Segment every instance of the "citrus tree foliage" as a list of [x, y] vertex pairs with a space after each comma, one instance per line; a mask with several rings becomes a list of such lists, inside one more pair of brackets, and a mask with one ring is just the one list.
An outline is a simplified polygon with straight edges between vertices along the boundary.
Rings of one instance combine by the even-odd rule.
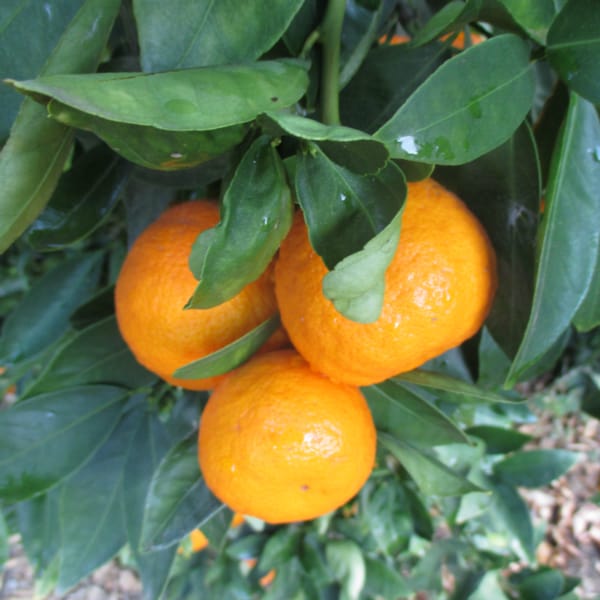
[[[600, 323], [600, 69], [600, 16], [595, 0], [396, 0], [286, 0], [233, 2], [130, 0], [50, 0], [44, 3], [3, 0], [0, 7], [0, 115], [1, 381], [4, 392], [16, 383], [17, 401], [0, 411], [0, 561], [7, 558], [7, 536], [19, 531], [42, 590], [65, 591], [120, 551], [139, 570], [146, 598], [400, 598], [427, 589], [435, 596], [460, 599], [571, 598], [576, 581], [535, 562], [538, 534], [516, 487], [543, 486], [565, 472], [579, 457], [566, 451], [522, 449], [528, 439], [513, 426], [532, 417], [514, 385], [551, 369], [575, 332], [593, 332]], [[498, 256], [499, 289], [486, 325], [475, 339], [416, 370], [363, 390], [378, 428], [379, 455], [372, 477], [352, 504], [313, 522], [274, 528], [252, 520], [229, 532], [230, 512], [206, 489], [196, 460], [196, 431], [205, 395], [171, 388], [138, 365], [120, 337], [114, 316], [113, 285], [128, 245], [172, 200], [210, 195], [222, 198], [221, 224], [198, 238], [190, 257], [190, 268], [201, 282], [187, 305], [191, 309], [213, 306], [233, 296], [269, 263], [285, 234], [279, 218], [296, 201], [304, 212], [312, 244], [330, 269], [323, 290], [347, 318], [369, 323], [379, 314], [390, 244], [397, 244], [407, 181], [432, 176], [466, 201], [487, 230]], [[226, 372], [247, 359], [279, 325], [275, 317], [217, 354], [180, 368], [177, 376], [195, 378]], [[201, 527], [212, 545], [194, 557], [176, 550], [195, 527]], [[584, 408], [598, 415], [598, 389], [588, 376]], [[526, 568], [508, 579], [502, 567], [518, 559]], [[265, 591], [258, 580], [273, 568], [277, 576]], [[442, 568], [452, 575], [452, 592], [441, 578]], [[389, 44], [394, 33], [408, 36], [404, 44]], [[466, 38], [461, 48], [452, 43], [461, 32]], [[469, 43], [475, 32], [485, 41]]]

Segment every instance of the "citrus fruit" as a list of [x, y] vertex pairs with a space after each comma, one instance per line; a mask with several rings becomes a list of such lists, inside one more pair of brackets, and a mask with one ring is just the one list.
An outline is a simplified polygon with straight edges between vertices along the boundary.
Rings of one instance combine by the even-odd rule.
[[[388, 36], [382, 36], [379, 40], [380, 44], [397, 45], [410, 42], [411, 38], [406, 35], [395, 34], [390, 38], [388, 40]], [[460, 31], [456, 36], [452, 42], [452, 47], [459, 50], [465, 49], [466, 36], [464, 31]], [[469, 45], [476, 45], [486, 40], [485, 36], [474, 32], [469, 32]], [[446, 34], [439, 39], [443, 41], [454, 34]]]
[[244, 365], [228, 374], [215, 388], [202, 414], [199, 431], [199, 463], [206, 484], [215, 496], [234, 510], [275, 524], [311, 519], [338, 508], [355, 495], [369, 476], [374, 462], [376, 443], [376, 432], [367, 403], [358, 388], [333, 382], [323, 375], [312, 370], [303, 358], [293, 350], [281, 350], [254, 357]]
[[[219, 220], [219, 210], [216, 204], [207, 200], [195, 200], [177, 204], [168, 209], [137, 238], [127, 255], [116, 283], [115, 296], [116, 317], [121, 334], [139, 363], [171, 384], [195, 390], [211, 389], [220, 377], [191, 380], [174, 378], [173, 374], [176, 369], [212, 353], [233, 342], [273, 315], [277, 310], [273, 287], [271, 266], [255, 281], [246, 286], [238, 295], [218, 306], [208, 309], [183, 309], [198, 284], [187, 263], [193, 243], [201, 232], [214, 226]], [[283, 334], [277, 333], [266, 343], [275, 348], [283, 342]]]
[[432, 179], [409, 183], [398, 248], [386, 272], [382, 313], [374, 323], [362, 324], [343, 317], [323, 294], [321, 285], [328, 269], [310, 245], [304, 221], [298, 212], [290, 232], [282, 244], [275, 270], [276, 291], [282, 322], [294, 346], [313, 368], [337, 381], [357, 385], [370, 385], [419, 366], [428, 360], [460, 344], [478, 331], [489, 312], [496, 287], [496, 267], [494, 251], [482, 226], [461, 200]]
[[[210, 544], [204, 533], [199, 529], [194, 529], [189, 534], [191, 549], [192, 552], [197, 552], [201, 551], [206, 548]], [[238, 513], [234, 513], [230, 526], [232, 528], [238, 527], [240, 525], [244, 522], [244, 517]]]

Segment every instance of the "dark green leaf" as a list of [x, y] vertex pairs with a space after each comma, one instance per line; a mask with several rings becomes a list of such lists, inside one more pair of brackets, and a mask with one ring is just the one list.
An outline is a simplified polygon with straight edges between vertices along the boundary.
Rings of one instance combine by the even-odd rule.
[[177, 378], [188, 379], [195, 379], [206, 378], [226, 373], [245, 362], [264, 344], [280, 325], [279, 317], [277, 315], [267, 320], [234, 342], [206, 357], [193, 362], [180, 368], [172, 375]]
[[51, 488], [73, 472], [92, 455], [110, 434], [120, 415], [126, 392], [116, 387], [98, 385], [77, 387], [37, 396], [16, 404], [0, 412], [0, 496], [10, 502], [23, 500]]
[[438, 181], [453, 191], [465, 202], [485, 227], [495, 250], [497, 259], [498, 287], [487, 325], [494, 338], [508, 356], [514, 356], [522, 339], [528, 320], [532, 302], [535, 265], [535, 248], [541, 193], [540, 172], [535, 143], [530, 127], [523, 124], [506, 143], [472, 162], [458, 167], [436, 169], [435, 176]]
[[84, 75], [56, 75], [12, 84], [19, 90], [45, 102], [52, 100], [49, 107], [50, 112], [59, 111], [63, 105], [105, 120], [149, 127], [175, 132], [215, 130], [248, 122], [265, 111], [290, 106], [302, 96], [307, 84], [306, 66], [299, 61], [281, 60], [176, 71], [153, 74], [125, 73], [104, 73]]
[[583, 383], [583, 392], [581, 402], [581, 409], [590, 415], [597, 419], [600, 419], [600, 390], [591, 376], [586, 373], [582, 373]]
[[55, 101], [49, 103], [49, 112], [52, 117], [69, 126], [93, 132], [106, 142], [114, 151], [128, 160], [143, 167], [164, 171], [177, 171], [200, 165], [225, 153], [242, 141], [248, 130], [247, 124], [230, 126], [208, 131], [174, 131], [142, 125], [116, 122], [81, 111]]
[[247, 285], [258, 278], [268, 266], [291, 225], [293, 214], [291, 195], [282, 161], [268, 137], [264, 136], [257, 139], [245, 153], [225, 192], [221, 209], [221, 219], [218, 225], [200, 234], [193, 246], [189, 261], [191, 270], [200, 282], [186, 308], [210, 308], [231, 299]]
[[455, 496], [474, 491], [480, 491], [480, 488], [448, 467], [433, 456], [424, 452], [413, 445], [404, 442], [386, 433], [378, 433], [379, 441], [402, 465], [414, 480], [422, 492], [427, 495], [446, 496]]
[[[83, 5], [83, 0], [54, 0], [51, 5], [35, 2], [23, 2], [19, 0], [4, 0], [0, 6], [0, 73], [5, 76], [17, 79], [25, 79], [35, 77], [40, 71], [60, 37], [79, 8]], [[0, 144], [9, 136], [9, 131], [23, 98], [8, 86], [0, 86], [0, 140]], [[31, 36], [35, 37], [36, 44], [30, 44]]]
[[415, 533], [424, 539], [432, 541], [434, 534], [434, 526], [433, 519], [424, 501], [414, 489], [409, 484], [403, 484], [403, 488], [405, 496], [408, 502], [408, 507], [411, 514], [412, 522]]
[[120, 197], [130, 169], [112, 153], [103, 146], [99, 146], [87, 153], [73, 164], [72, 168], [62, 176], [47, 206], [33, 223], [25, 235], [25, 239], [34, 249], [42, 251], [63, 248], [88, 236], [100, 226], [111, 213]]
[[492, 484], [493, 500], [490, 510], [493, 525], [498, 533], [505, 536], [507, 549], [511, 549], [516, 552], [520, 559], [529, 562], [534, 562], [534, 531], [528, 506], [514, 488], [502, 483]]
[[490, 454], [504, 454], [518, 450], [525, 444], [533, 439], [533, 437], [522, 433], [516, 430], [503, 428], [489, 425], [480, 425], [471, 427], [466, 430], [467, 434], [477, 437], [485, 442], [486, 452]]
[[587, 332], [600, 325], [600, 246], [599, 244], [596, 260], [596, 265], [593, 273], [592, 280], [589, 286], [586, 294], [575, 315], [573, 320], [574, 324], [579, 331]]
[[289, 528], [281, 528], [270, 536], [262, 551], [257, 568], [258, 572], [262, 575], [266, 574], [271, 569], [276, 569], [298, 554], [298, 550], [300, 545], [302, 534], [300, 531]]
[[531, 37], [534, 40], [540, 44], [545, 44], [548, 30], [556, 15], [557, 11], [557, 3], [553, 0], [538, 0], [533, 3], [527, 0], [500, 0], [513, 18]]
[[600, 244], [600, 232], [596, 224], [600, 221], [600, 161], [596, 155], [600, 137], [600, 121], [594, 106], [572, 93], [567, 118], [553, 159], [546, 197], [546, 207], [540, 233], [540, 246], [532, 310], [525, 334], [508, 376], [506, 384], [514, 384], [525, 370], [541, 358], [568, 328], [591, 283]]
[[534, 487], [539, 487], [547, 485], [570, 469], [580, 458], [580, 454], [560, 449], [539, 449], [541, 450], [520, 451], [512, 454], [494, 465], [494, 474], [505, 483], [513, 486]]
[[36, 496], [26, 501], [17, 504], [17, 517], [18, 527], [27, 557], [35, 570], [37, 578], [51, 568], [52, 563], [56, 561], [62, 545], [61, 533], [59, 519], [59, 501], [61, 486], [57, 486], [44, 494]]
[[433, 41], [452, 29], [456, 29], [467, 23], [476, 16], [476, 12], [470, 7], [478, 2], [464, 2], [460, 0], [451, 0], [432, 16], [429, 20], [417, 33], [411, 41], [412, 44], [418, 46]]
[[[30, 99], [26, 99], [22, 105], [7, 142], [0, 153], [0, 186], [3, 190], [0, 202], [0, 252], [4, 252], [32, 222], [47, 203], [55, 187], [71, 148], [72, 132], [65, 126], [47, 118], [46, 111]], [[60, 73], [75, 73], [95, 70], [120, 6], [120, 0], [86, 0], [63, 35], [43, 69], [43, 74], [49, 76]]]
[[597, 5], [594, 0], [568, 0], [552, 23], [547, 36], [547, 50], [548, 58], [563, 80], [571, 89], [595, 104], [600, 103], [600, 83], [597, 76], [597, 66], [600, 59], [600, 14], [597, 9]]
[[89, 573], [110, 559], [127, 541], [123, 509], [121, 501], [121, 488], [130, 484], [125, 478], [126, 463], [140, 451], [134, 444], [137, 432], [142, 424], [143, 414], [140, 409], [133, 409], [124, 417], [92, 459], [63, 485], [60, 501], [60, 517], [62, 537], [67, 543], [63, 544], [58, 585], [58, 591], [66, 591]]
[[450, 443], [468, 443], [468, 439], [455, 423], [437, 408], [418, 395], [390, 380], [380, 384], [363, 388], [363, 392], [368, 401], [373, 417], [378, 428], [393, 434], [398, 439], [420, 446], [428, 447]]
[[389, 153], [383, 144], [361, 131], [342, 126], [325, 125], [315, 120], [284, 112], [268, 112], [264, 118], [267, 122], [271, 121], [281, 130], [285, 133], [300, 139], [318, 142], [321, 149], [331, 160], [357, 173], [373, 173], [383, 168], [389, 157]]
[[166, 584], [176, 550], [175, 546], [154, 552], [142, 553], [139, 550], [144, 504], [152, 477], [160, 461], [172, 445], [172, 436], [168, 434], [167, 429], [158, 419], [156, 414], [147, 411], [140, 419], [140, 425], [131, 444], [135, 451], [129, 454], [124, 469], [124, 485], [121, 485], [120, 491], [128, 543], [133, 555], [137, 569], [143, 584], [144, 593], [147, 598], [160, 598]]
[[440, 373], [436, 373], [429, 371], [419, 370], [415, 370], [410, 372], [404, 373], [395, 377], [394, 380], [398, 382], [404, 382], [451, 393], [460, 397], [461, 401], [475, 403], [485, 402], [488, 403], [501, 403], [514, 402], [515, 399], [486, 390], [478, 386]]
[[282, 40], [293, 55], [299, 56], [305, 43], [310, 34], [315, 30], [322, 20], [325, 9], [325, 4], [324, 0], [305, 0], [291, 22], [288, 28], [284, 34]]
[[442, 45], [436, 44], [414, 49], [404, 44], [396, 46], [385, 45], [377, 47], [368, 54], [362, 66], [340, 95], [340, 111], [342, 122], [360, 130], [372, 132], [385, 123], [417, 88], [441, 63], [447, 52]]
[[178, 543], [181, 538], [195, 528], [201, 525], [223, 506], [206, 487], [199, 468], [197, 453], [197, 434], [193, 433], [170, 451], [161, 462], [152, 479], [146, 500], [140, 545], [142, 551], [165, 548]]
[[98, 290], [92, 297], [77, 308], [72, 315], [70, 319], [72, 326], [76, 329], [82, 329], [114, 314], [114, 285], [109, 285]]
[[452, 165], [466, 163], [499, 146], [509, 138], [523, 121], [532, 104], [535, 82], [529, 62], [529, 53], [527, 44], [515, 35], [505, 34], [488, 40], [465, 51], [443, 64], [413, 93], [395, 115], [373, 135], [387, 145], [392, 157], [422, 162]]
[[136, 360], [121, 337], [114, 314], [80, 331], [76, 335], [69, 338], [57, 351], [39, 376], [25, 392], [23, 397], [29, 397], [42, 393], [56, 391], [72, 386], [98, 383], [111, 384], [133, 389], [149, 385], [155, 381], [156, 377], [141, 366]]
[[4, 517], [0, 511], [0, 568], [2, 568], [9, 557], [9, 548], [8, 531]]
[[302, 0], [273, 0], [267, 4], [259, 0], [247, 0], [242, 3], [231, 0], [222, 0], [215, 2], [208, 0], [175, 0], [170, 3], [169, 17], [165, 18], [165, 4], [159, 0], [133, 0], [140, 43], [142, 65], [145, 71], [153, 72], [174, 69], [250, 61], [256, 59], [270, 49], [283, 34], [302, 4]]
[[400, 598], [409, 597], [412, 591], [405, 577], [395, 568], [390, 567], [386, 563], [379, 559], [370, 558], [365, 555], [366, 577], [364, 589], [371, 596], [377, 598]]
[[70, 315], [81, 302], [88, 296], [95, 285], [99, 275], [98, 268], [101, 254], [90, 254], [76, 256], [65, 260], [48, 272], [34, 284], [15, 310], [9, 316], [4, 323], [0, 340], [0, 354], [2, 365], [33, 356], [41, 351], [58, 338], [68, 328]]
[[519, 582], [518, 587], [522, 600], [557, 600], [562, 594], [565, 583], [565, 579], [561, 572], [548, 568], [542, 568], [536, 572], [529, 574]]
[[224, 505], [223, 509], [215, 513], [207, 520], [203, 523], [201, 529], [212, 547], [216, 549], [222, 549], [226, 539], [227, 534], [231, 527], [233, 515], [235, 513], [225, 506]]

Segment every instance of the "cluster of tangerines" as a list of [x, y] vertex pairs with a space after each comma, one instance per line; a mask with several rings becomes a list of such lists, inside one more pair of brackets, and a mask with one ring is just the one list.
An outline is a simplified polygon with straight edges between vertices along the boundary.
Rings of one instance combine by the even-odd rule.
[[[256, 517], [272, 524], [309, 520], [340, 507], [358, 492], [374, 467], [377, 433], [361, 388], [415, 368], [475, 334], [487, 316], [496, 287], [495, 255], [483, 227], [460, 199], [431, 178], [409, 184], [398, 249], [387, 270], [382, 313], [374, 323], [357, 323], [342, 316], [322, 293], [322, 281], [328, 270], [310, 243], [302, 213], [299, 209], [275, 259], [260, 277], [227, 302], [210, 309], [183, 309], [198, 283], [189, 269], [188, 258], [197, 235], [219, 223], [219, 206], [213, 200], [194, 200], [173, 205], [141, 234], [130, 249], [117, 280], [115, 296], [116, 313], [121, 334], [140, 363], [170, 383], [194, 390], [213, 390], [201, 417], [198, 450], [200, 468], [208, 488], [235, 512]], [[177, 368], [219, 350], [255, 328], [278, 311], [285, 331], [274, 334], [254, 357], [226, 375], [200, 380], [175, 379], [172, 375]]]

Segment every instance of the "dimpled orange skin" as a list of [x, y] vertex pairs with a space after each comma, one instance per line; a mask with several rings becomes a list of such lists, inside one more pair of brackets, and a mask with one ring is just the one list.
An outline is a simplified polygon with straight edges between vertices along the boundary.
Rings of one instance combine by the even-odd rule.
[[367, 403], [357, 388], [333, 382], [314, 370], [293, 350], [282, 350], [258, 356], [228, 375], [214, 390], [202, 414], [199, 431], [199, 462], [206, 484], [217, 497], [235, 511], [275, 524], [313, 519], [337, 508], [353, 497], [367, 480], [374, 464], [376, 445], [376, 432]]
[[409, 184], [398, 249], [386, 272], [383, 308], [380, 316], [374, 323], [362, 324], [344, 318], [322, 293], [322, 279], [328, 273], [324, 263], [311, 247], [304, 222], [297, 213], [292, 229], [282, 245], [275, 269], [276, 292], [283, 324], [294, 346], [315, 369], [338, 381], [361, 386], [373, 384], [420, 366], [428, 360], [460, 344], [478, 331], [490, 310], [496, 287], [496, 264], [494, 251], [483, 228], [475, 217], [457, 197], [432, 179]]
[[[174, 205], [166, 211], [137, 238], [126, 257], [116, 283], [115, 296], [116, 317], [121, 334], [138, 361], [144, 366], [171, 384], [194, 390], [212, 389], [222, 376], [194, 380], [173, 378], [172, 374], [176, 369], [216, 351], [247, 333], [277, 311], [273, 287], [271, 266], [254, 282], [246, 286], [237, 296], [214, 308], [183, 310], [198, 284], [188, 265], [188, 258], [193, 244], [199, 233], [218, 224], [219, 210], [217, 204], [207, 200], [195, 200]], [[268, 343], [272, 348], [281, 346], [285, 337], [277, 331]]]

